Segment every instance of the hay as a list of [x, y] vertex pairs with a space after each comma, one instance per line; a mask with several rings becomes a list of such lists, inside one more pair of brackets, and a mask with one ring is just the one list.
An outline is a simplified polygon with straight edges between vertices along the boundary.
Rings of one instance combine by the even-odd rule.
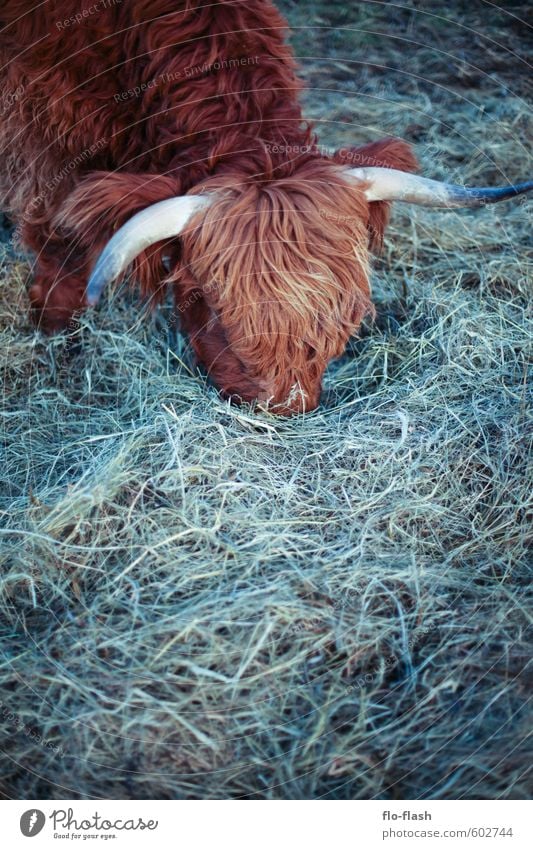
[[[135, 298], [116, 292], [97, 314], [87, 314], [74, 337], [43, 338], [33, 332], [26, 318], [26, 265], [6, 241], [0, 280], [0, 323], [3, 377], [0, 553], [2, 793], [17, 798], [483, 798], [527, 796], [527, 667], [529, 655], [527, 591], [530, 490], [527, 369], [531, 330], [527, 314], [527, 205], [517, 202], [471, 214], [398, 208], [373, 282], [379, 318], [328, 371], [322, 408], [307, 417], [284, 421], [226, 405], [193, 367], [185, 339], [171, 337], [162, 313], [149, 319]], [[519, 62], [500, 45], [524, 54], [523, 36], [504, 13], [476, 4], [446, 3], [444, 13], [467, 24], [475, 34], [410, 8], [364, 3], [348, 14], [340, 3], [283, 4], [295, 26], [314, 20], [323, 28], [296, 30], [295, 43], [312, 89], [305, 97], [326, 144], [366, 141], [390, 131], [415, 140], [427, 174], [471, 182], [525, 178], [528, 170], [523, 144], [527, 120]], [[400, 36], [427, 45], [411, 51], [408, 69]], [[356, 27], [390, 33], [387, 38], [358, 33]], [[375, 62], [404, 70], [377, 72]], [[460, 56], [455, 64], [436, 50]]]

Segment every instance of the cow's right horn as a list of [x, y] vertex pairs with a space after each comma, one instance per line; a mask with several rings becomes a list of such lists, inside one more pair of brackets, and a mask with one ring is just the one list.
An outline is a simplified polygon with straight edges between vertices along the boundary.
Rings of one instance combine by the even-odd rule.
[[138, 255], [155, 243], [176, 237], [182, 233], [191, 218], [197, 213], [206, 209], [212, 202], [212, 198], [206, 195], [187, 195], [164, 200], [150, 206], [135, 215], [115, 233], [99, 256], [89, 280], [86, 293], [88, 303], [92, 306], [97, 303], [105, 286], [117, 278]]

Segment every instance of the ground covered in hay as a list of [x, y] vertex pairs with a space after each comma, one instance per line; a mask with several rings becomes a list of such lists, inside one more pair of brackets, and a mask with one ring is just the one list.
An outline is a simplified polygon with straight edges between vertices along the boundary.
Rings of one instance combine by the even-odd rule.
[[[171, 337], [163, 312], [149, 319], [134, 298], [118, 292], [69, 339], [35, 335], [26, 317], [27, 263], [4, 237], [0, 283], [0, 319], [2, 372], [0, 496], [0, 611], [3, 643], [0, 664], [1, 791], [6, 797], [215, 798], [522, 798], [528, 794], [528, 601], [528, 429], [527, 360], [531, 329], [527, 322], [529, 210], [527, 203], [515, 202], [476, 212], [444, 212], [398, 207], [373, 282], [379, 317], [328, 371], [322, 407], [304, 418], [280, 421], [223, 403], [192, 366], [185, 340]], [[324, 143], [333, 147], [395, 133], [415, 143], [426, 174], [477, 183], [517, 181], [533, 170], [524, 145], [531, 128], [527, 104], [525, 6], [507, 3], [505, 13], [484, 2], [284, 3], [309, 90], [304, 97]]]

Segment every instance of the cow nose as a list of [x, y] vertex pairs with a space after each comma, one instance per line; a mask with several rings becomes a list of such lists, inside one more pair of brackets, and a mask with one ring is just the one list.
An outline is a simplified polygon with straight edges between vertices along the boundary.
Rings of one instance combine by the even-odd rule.
[[285, 385], [282, 390], [275, 391], [261, 396], [259, 400], [259, 405], [264, 409], [268, 409], [268, 411], [277, 415], [289, 416], [313, 411], [318, 406], [320, 397], [321, 387], [320, 383], [310, 386], [304, 386], [301, 381], [296, 380], [287, 386]]

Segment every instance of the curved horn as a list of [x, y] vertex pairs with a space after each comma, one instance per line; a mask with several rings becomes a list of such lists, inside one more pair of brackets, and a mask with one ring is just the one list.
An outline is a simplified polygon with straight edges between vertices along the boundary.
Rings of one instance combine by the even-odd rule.
[[370, 186], [364, 191], [369, 201], [387, 200], [408, 202], [430, 207], [459, 208], [480, 207], [486, 204], [506, 200], [533, 189], [533, 181], [497, 188], [468, 188], [425, 178], [398, 170], [376, 167], [363, 167], [348, 170], [348, 175], [355, 180], [368, 182]]
[[86, 294], [89, 305], [94, 306], [106, 285], [116, 279], [141, 252], [157, 242], [175, 237], [182, 232], [193, 215], [209, 206], [213, 199], [205, 195], [190, 195], [172, 198], [153, 204], [135, 215], [115, 233], [99, 256], [88, 282]]

